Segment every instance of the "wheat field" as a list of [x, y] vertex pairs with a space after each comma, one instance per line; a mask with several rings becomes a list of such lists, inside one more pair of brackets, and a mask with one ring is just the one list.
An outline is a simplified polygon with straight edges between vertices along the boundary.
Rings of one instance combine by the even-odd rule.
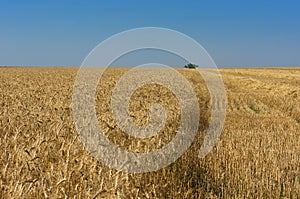
[[[199, 103], [200, 111], [199, 132], [191, 147], [175, 162], [164, 168], [153, 172], [137, 174], [130, 174], [111, 169], [91, 156], [80, 141], [72, 116], [72, 93], [78, 68], [34, 68], [2, 67], [0, 73], [0, 198], [300, 198], [300, 69], [220, 69], [227, 94], [226, 119], [221, 136], [213, 150], [203, 159], [198, 159], [198, 152], [209, 124], [210, 112], [210, 96], [202, 78], [194, 69], [177, 69], [189, 82], [195, 90]], [[110, 105], [112, 91], [118, 80], [128, 69], [110, 68], [98, 84], [96, 96], [96, 111], [99, 125], [111, 142], [128, 151], [141, 152], [153, 151], [162, 147], [174, 138], [180, 116], [180, 109], [178, 101], [172, 92], [163, 86], [154, 84], [141, 87], [132, 96], [129, 108], [130, 115], [136, 124], [143, 126], [149, 122], [148, 111], [152, 104], [157, 103], [163, 105], [168, 112], [165, 127], [153, 137], [145, 139], [131, 137], [119, 129], [113, 118]]]

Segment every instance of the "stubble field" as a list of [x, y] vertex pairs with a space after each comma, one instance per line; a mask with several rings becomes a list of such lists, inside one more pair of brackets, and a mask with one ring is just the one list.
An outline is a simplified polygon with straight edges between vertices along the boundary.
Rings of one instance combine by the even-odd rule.
[[[199, 124], [199, 133], [192, 145], [177, 161], [167, 167], [154, 172], [139, 174], [129, 174], [112, 169], [97, 161], [83, 146], [78, 136], [72, 116], [72, 95], [74, 83], [78, 69], [74, 68], [19, 68], [0, 68], [0, 198], [205, 198], [300, 198], [300, 69], [220, 69], [227, 94], [226, 121], [220, 138], [214, 149], [203, 159], [198, 159], [198, 152], [209, 124], [210, 112], [210, 97], [204, 82], [195, 70], [183, 69], [178, 70], [190, 83], [196, 92], [201, 112]], [[99, 125], [111, 142], [128, 151], [141, 152], [153, 151], [162, 147], [174, 138], [180, 119], [180, 108], [177, 99], [171, 91], [159, 85], [153, 84], [142, 87], [136, 91], [132, 97], [129, 108], [129, 114], [137, 125], [145, 125], [149, 122], [148, 109], [155, 103], [163, 105], [168, 113], [165, 127], [153, 137], [148, 139], [139, 139], [131, 137], [119, 129], [113, 118], [110, 103], [112, 91], [118, 80], [128, 69], [112, 68], [106, 71], [98, 86], [96, 97], [96, 109]]]

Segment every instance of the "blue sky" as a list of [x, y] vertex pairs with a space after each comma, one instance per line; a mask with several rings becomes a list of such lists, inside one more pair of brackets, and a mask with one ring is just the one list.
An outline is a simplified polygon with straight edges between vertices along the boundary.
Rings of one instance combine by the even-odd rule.
[[[169, 28], [179, 31], [195, 39], [207, 50], [218, 66], [239, 66], [243, 67], [260, 66], [300, 66], [300, 11], [300, 1], [289, 1], [280, 0], [276, 1], [267, 0], [263, 1], [256, 0], [248, 1], [218, 1], [214, 0], [192, 1], [164, 1], [153, 0], [149, 1], [117, 0], [62, 1], [50, 0], [0, 1], [0, 65], [45, 66], [79, 66], [87, 54], [100, 42], [112, 35], [133, 28], [151, 26]], [[131, 61], [119, 61], [119, 65], [129, 65]], [[142, 59], [143, 56], [137, 54], [134, 59]], [[173, 59], [169, 56], [160, 55], [166, 59]], [[159, 59], [156, 55], [151, 57]], [[169, 64], [174, 64], [174, 59]], [[160, 60], [153, 60], [154, 63]]]

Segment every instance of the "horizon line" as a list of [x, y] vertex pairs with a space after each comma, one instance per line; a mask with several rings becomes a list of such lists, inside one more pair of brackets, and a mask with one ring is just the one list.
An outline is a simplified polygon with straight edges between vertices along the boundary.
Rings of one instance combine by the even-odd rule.
[[[12, 68], [16, 67], [23, 68], [27, 67], [30, 68], [39, 68], [37, 67], [44, 68], [79, 68], [82, 66], [76, 66], [66, 65], [68, 66], [60, 65], [0, 65], [0, 68]], [[217, 68], [300, 68], [300, 66], [217, 66]], [[129, 66], [106, 66], [104, 67], [115, 68], [133, 68], [135, 67]], [[172, 66], [169, 67], [174, 68], [183, 68], [184, 70], [184, 66], [180, 67]], [[103, 67], [101, 66], [90, 66], [93, 67]], [[146, 67], [149, 68], [158, 68], [156, 67]], [[210, 68], [214, 68], [216, 67], [212, 67]], [[199, 68], [201, 68], [200, 66]]]

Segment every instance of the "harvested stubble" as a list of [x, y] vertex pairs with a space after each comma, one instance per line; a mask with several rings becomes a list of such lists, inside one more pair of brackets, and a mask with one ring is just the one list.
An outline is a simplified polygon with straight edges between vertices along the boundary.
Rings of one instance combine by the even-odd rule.
[[[203, 81], [197, 71], [185, 69], [179, 70], [191, 83], [197, 95], [201, 112], [199, 135], [186, 153], [173, 164], [155, 172], [140, 174], [128, 174], [111, 169], [95, 160], [84, 148], [79, 139], [72, 118], [72, 92], [77, 68], [0, 68], [0, 174], [0, 198], [122, 198], [245, 198], [300, 198], [300, 192], [300, 69], [225, 69], [221, 70], [228, 97], [227, 114], [224, 130], [217, 145], [211, 153], [202, 160], [197, 157], [209, 120], [209, 95]], [[112, 142], [127, 150], [139, 152], [146, 152], [162, 147], [172, 139], [180, 118], [180, 110], [177, 100], [169, 90], [158, 85], [149, 85], [141, 88], [133, 95], [130, 107], [130, 113], [138, 125], [144, 125], [148, 122], [147, 112], [151, 104], [160, 103], [165, 106], [169, 113], [164, 130], [151, 139], [134, 139], [118, 129], [111, 114], [110, 97], [112, 90], [117, 81], [127, 69], [112, 69], [106, 71], [105, 76], [99, 84], [96, 97], [96, 109], [100, 126]]]

